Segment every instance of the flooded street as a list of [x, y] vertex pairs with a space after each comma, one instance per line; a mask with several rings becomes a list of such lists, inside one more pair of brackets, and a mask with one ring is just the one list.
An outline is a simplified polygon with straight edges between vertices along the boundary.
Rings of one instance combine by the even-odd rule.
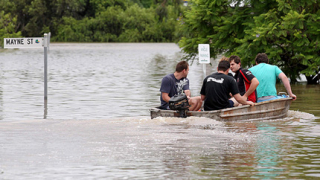
[[[292, 88], [298, 99], [293, 102], [287, 117], [282, 119], [259, 121], [224, 122], [203, 118], [163, 118], [149, 119], [149, 108], [160, 105], [159, 90], [162, 76], [174, 72], [175, 64], [181, 59], [182, 55], [177, 45], [171, 43], [105, 44], [53, 44], [50, 47], [48, 59], [48, 105], [44, 107], [43, 86], [43, 49], [0, 50], [0, 179], [143, 179], [293, 179], [315, 179], [320, 178], [320, 97], [320, 85], [295, 84]], [[195, 62], [190, 68], [189, 76], [192, 96], [199, 95], [203, 77], [202, 66]], [[285, 91], [282, 84], [277, 85], [278, 91]], [[214, 68], [207, 66], [207, 74], [212, 73]]]

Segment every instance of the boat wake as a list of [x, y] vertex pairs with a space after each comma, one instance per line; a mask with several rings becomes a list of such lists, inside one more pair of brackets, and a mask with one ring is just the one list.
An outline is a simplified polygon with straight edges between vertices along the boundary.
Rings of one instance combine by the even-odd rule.
[[295, 119], [299, 119], [312, 120], [319, 118], [320, 117], [317, 117], [312, 114], [304, 112], [299, 111], [289, 110], [288, 113], [288, 117], [291, 117]]

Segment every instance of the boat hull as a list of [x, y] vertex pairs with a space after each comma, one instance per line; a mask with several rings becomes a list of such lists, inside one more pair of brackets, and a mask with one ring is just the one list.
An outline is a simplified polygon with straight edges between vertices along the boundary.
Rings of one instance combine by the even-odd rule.
[[[253, 106], [245, 105], [238, 107], [222, 109], [223, 110], [207, 111], [188, 111], [186, 116], [204, 117], [219, 120], [229, 121], [248, 120], [255, 120], [276, 119], [286, 117], [292, 101], [292, 97], [288, 98], [284, 98], [268, 101], [257, 103]], [[156, 108], [152, 108], [150, 111], [151, 115], [151, 119], [158, 117], [180, 117], [180, 115], [177, 111], [171, 110], [164, 110]]]

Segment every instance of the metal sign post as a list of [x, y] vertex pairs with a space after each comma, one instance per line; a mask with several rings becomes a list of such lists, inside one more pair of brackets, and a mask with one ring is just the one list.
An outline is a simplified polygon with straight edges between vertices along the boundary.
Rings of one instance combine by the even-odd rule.
[[46, 119], [47, 105], [47, 98], [48, 100], [47, 93], [47, 54], [49, 47], [51, 33], [49, 31], [49, 36], [46, 32], [44, 35], [44, 37], [38, 37], [18, 38], [4, 38], [4, 48], [44, 48], [44, 94], [45, 112], [44, 119]]
[[48, 44], [48, 40], [47, 38], [48, 36], [45, 32], [44, 37], [44, 100], [47, 101], [47, 52]]
[[47, 115], [47, 98], [48, 100], [47, 93], [47, 55], [49, 43], [50, 40], [47, 38], [50, 38], [50, 33], [49, 36], [45, 33], [44, 36], [44, 119], [46, 119]]
[[198, 44], [199, 59], [199, 63], [202, 64], [203, 64], [203, 68], [204, 78], [206, 77], [206, 64], [209, 64], [210, 62], [210, 48], [209, 44]]

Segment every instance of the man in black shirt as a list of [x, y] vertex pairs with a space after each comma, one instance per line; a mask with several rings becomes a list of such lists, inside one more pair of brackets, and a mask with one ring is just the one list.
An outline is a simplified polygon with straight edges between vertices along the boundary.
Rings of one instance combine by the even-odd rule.
[[205, 78], [201, 89], [201, 98], [204, 102], [204, 110], [207, 111], [213, 110], [217, 110], [225, 108], [233, 107], [233, 101], [229, 100], [230, 98], [230, 92], [236, 100], [240, 103], [243, 104], [254, 105], [254, 103], [250, 101], [246, 101], [246, 98], [242, 97], [239, 93], [239, 91], [236, 83], [234, 79], [230, 76], [228, 76], [229, 69], [231, 64], [227, 61], [220, 61], [218, 65], [218, 72], [210, 75]]

